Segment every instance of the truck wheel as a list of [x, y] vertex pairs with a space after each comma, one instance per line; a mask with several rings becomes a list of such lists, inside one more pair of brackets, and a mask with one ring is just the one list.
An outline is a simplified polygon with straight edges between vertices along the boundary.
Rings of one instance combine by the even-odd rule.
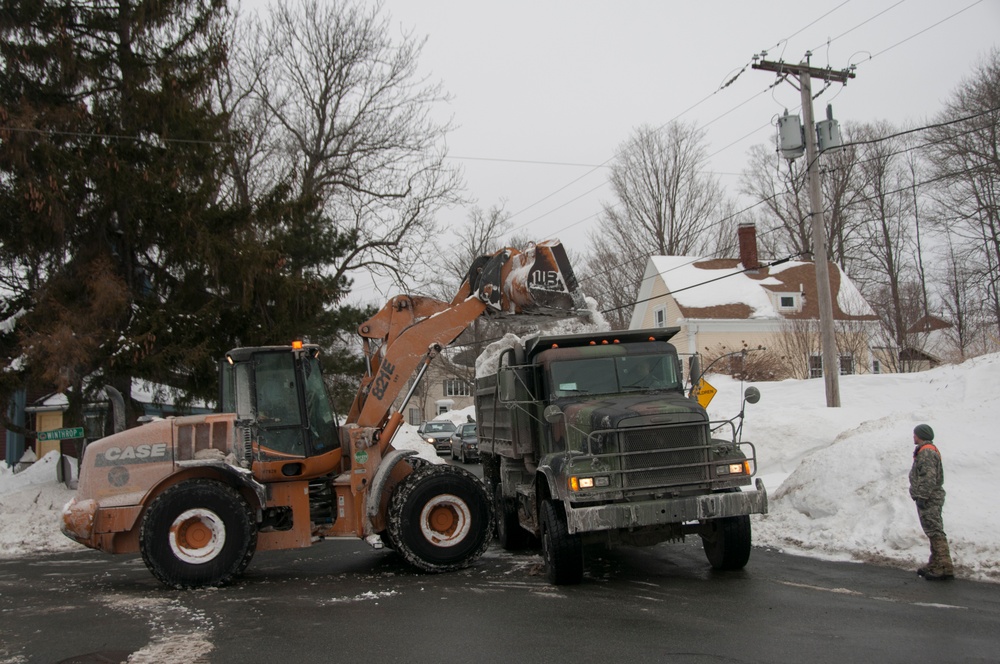
[[390, 501], [388, 520], [388, 531], [397, 551], [410, 563], [422, 570], [430, 572], [444, 572], [467, 566], [480, 557], [489, 546], [494, 525], [492, 505], [483, 483], [469, 472], [458, 466], [438, 464], [417, 469], [403, 480], [394, 492]]
[[255, 553], [257, 532], [250, 507], [235, 490], [220, 482], [211, 480], [190, 480], [171, 487], [155, 499], [142, 520], [140, 531], [140, 552], [147, 567], [155, 577], [168, 586], [180, 589], [223, 585], [244, 571]]
[[528, 547], [530, 534], [520, 526], [515, 501], [504, 497], [501, 484], [494, 484], [494, 507], [496, 515], [496, 531], [497, 539], [502, 548], [508, 551], [521, 550]]
[[748, 562], [751, 550], [751, 524], [748, 514], [718, 519], [707, 520], [702, 525], [702, 540], [707, 559], [713, 568], [719, 570], [735, 570], [742, 569]]
[[568, 532], [565, 514], [562, 505], [549, 500], [542, 504], [541, 519], [541, 533], [543, 556], [549, 582], [556, 585], [571, 585], [580, 583], [583, 575], [583, 558], [582, 541], [578, 535], [573, 535]]

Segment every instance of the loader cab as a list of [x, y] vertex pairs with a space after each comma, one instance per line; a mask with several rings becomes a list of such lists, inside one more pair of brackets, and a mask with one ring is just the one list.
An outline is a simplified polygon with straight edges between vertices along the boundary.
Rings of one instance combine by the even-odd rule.
[[220, 364], [220, 411], [235, 413], [239, 421], [246, 422], [254, 430], [261, 460], [276, 460], [319, 455], [330, 451], [339, 445], [335, 416], [328, 397], [319, 361], [319, 348], [313, 345], [242, 348], [231, 350]]

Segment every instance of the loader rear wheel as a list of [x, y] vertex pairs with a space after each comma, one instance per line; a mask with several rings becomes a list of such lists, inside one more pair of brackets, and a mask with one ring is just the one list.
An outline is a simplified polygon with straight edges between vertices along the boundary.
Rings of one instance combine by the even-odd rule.
[[147, 568], [165, 585], [179, 589], [224, 585], [245, 570], [256, 550], [257, 532], [250, 507], [234, 489], [220, 482], [211, 480], [190, 480], [171, 487], [155, 499], [143, 518], [140, 531], [140, 551]]
[[457, 466], [438, 464], [417, 469], [401, 482], [394, 492], [390, 502], [388, 521], [388, 530], [397, 551], [410, 563], [422, 570], [430, 572], [444, 572], [467, 566], [480, 557], [489, 546], [493, 529], [493, 513], [491, 501], [482, 482], [471, 473]]
[[579, 535], [569, 534], [563, 505], [547, 500], [542, 504], [541, 517], [541, 534], [543, 555], [547, 578], [553, 585], [573, 585], [581, 582], [584, 569], [582, 541]]
[[703, 546], [708, 560], [713, 569], [722, 570], [740, 570], [748, 563], [751, 551], [751, 523], [748, 515], [735, 516], [705, 521], [702, 525], [702, 534]]

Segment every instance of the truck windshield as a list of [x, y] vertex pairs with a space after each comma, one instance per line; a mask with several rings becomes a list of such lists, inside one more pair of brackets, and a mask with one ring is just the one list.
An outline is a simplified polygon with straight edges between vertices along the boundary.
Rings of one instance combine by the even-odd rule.
[[665, 354], [661, 355], [629, 355], [610, 357], [591, 358], [553, 362], [550, 366], [552, 388], [556, 397], [563, 397], [584, 394], [615, 394], [636, 391], [651, 391], [679, 389], [674, 356]]

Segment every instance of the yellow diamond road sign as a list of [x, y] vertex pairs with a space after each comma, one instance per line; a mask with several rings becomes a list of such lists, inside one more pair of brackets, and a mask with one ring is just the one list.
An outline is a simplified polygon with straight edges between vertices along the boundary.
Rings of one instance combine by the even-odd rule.
[[717, 392], [717, 390], [703, 378], [699, 380], [699, 385], [697, 399], [699, 403], [703, 408], [707, 408], [709, 404]]

